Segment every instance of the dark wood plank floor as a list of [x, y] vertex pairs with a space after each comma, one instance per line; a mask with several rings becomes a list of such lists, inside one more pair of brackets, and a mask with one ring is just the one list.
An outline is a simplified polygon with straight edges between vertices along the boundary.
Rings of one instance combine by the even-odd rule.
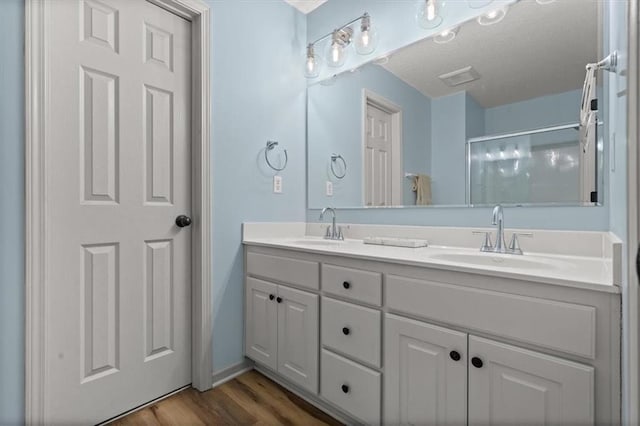
[[115, 426], [146, 425], [152, 426], [179, 425], [323, 425], [341, 425], [337, 421], [256, 371], [250, 371], [212, 390], [202, 393], [192, 389], [188, 389], [159, 402], [111, 423]]

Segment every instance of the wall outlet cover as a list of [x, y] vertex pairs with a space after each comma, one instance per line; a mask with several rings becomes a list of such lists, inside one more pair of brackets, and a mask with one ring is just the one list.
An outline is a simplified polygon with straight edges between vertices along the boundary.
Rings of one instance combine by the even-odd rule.
[[282, 193], [282, 176], [276, 175], [273, 179], [273, 192], [277, 194]]
[[333, 196], [333, 184], [331, 181], [327, 181], [326, 184], [326, 196]]

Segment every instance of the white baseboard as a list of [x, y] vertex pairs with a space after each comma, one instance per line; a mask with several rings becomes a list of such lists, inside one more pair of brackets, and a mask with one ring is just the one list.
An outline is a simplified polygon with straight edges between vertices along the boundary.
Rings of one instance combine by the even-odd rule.
[[253, 369], [254, 365], [252, 361], [248, 360], [243, 360], [242, 362], [232, 365], [216, 372], [214, 372], [212, 380], [212, 388], [219, 386]]

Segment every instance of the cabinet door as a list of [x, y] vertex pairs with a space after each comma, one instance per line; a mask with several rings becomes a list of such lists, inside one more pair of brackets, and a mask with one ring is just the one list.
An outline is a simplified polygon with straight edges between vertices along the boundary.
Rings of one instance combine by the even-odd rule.
[[278, 372], [296, 384], [314, 393], [318, 393], [318, 365], [319, 335], [318, 296], [313, 294], [285, 287], [279, 285], [278, 322]]
[[466, 358], [467, 334], [392, 315], [386, 314], [385, 319], [385, 372], [384, 376], [385, 424], [400, 424], [461, 425], [466, 424], [467, 408], [467, 367]]
[[246, 310], [245, 333], [245, 350], [248, 357], [274, 370], [277, 368], [277, 303], [275, 298], [277, 294], [277, 285], [264, 281], [251, 278], [246, 278]]
[[469, 336], [469, 424], [482, 424], [573, 425], [587, 425], [594, 423], [594, 369], [588, 366], [474, 336]]

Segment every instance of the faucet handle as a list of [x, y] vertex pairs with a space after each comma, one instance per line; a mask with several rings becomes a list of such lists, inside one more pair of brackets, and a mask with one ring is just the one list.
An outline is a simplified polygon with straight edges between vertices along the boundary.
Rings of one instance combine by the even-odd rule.
[[337, 239], [340, 240], [344, 240], [344, 237], [343, 230], [342, 226], [339, 226], [338, 229], [338, 234]]
[[491, 240], [491, 232], [485, 231], [472, 231], [472, 233], [476, 235], [480, 235], [484, 234], [485, 235], [485, 239], [483, 244], [482, 245], [480, 250], [483, 251], [491, 251], [493, 248], [493, 244]]
[[523, 254], [523, 252], [519, 244], [518, 236], [533, 238], [533, 233], [527, 232], [524, 233], [514, 232], [511, 239], [508, 249], [511, 252], [517, 254]]

